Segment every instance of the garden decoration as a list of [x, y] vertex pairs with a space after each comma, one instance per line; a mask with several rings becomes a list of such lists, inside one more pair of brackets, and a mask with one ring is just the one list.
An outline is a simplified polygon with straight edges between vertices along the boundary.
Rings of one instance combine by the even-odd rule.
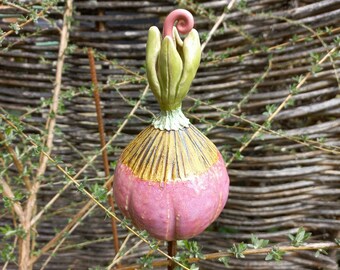
[[[170, 13], [164, 23], [163, 38], [157, 27], [153, 26], [149, 30], [146, 51], [146, 60], [147, 76], [150, 87], [160, 106], [161, 112], [153, 121], [151, 125], [144, 129], [124, 150], [117, 164], [113, 188], [115, 199], [119, 208], [126, 217], [130, 219], [137, 228], [148, 231], [151, 236], [163, 240], [171, 241], [190, 238], [199, 234], [209, 226], [219, 215], [227, 200], [229, 189], [229, 180], [224, 161], [216, 146], [193, 125], [186, 118], [181, 109], [181, 104], [187, 93], [199, 67], [201, 52], [201, 47], [198, 33], [193, 27], [194, 21], [190, 12], [182, 9], [178, 9]], [[179, 34], [188, 34], [183, 42]]]

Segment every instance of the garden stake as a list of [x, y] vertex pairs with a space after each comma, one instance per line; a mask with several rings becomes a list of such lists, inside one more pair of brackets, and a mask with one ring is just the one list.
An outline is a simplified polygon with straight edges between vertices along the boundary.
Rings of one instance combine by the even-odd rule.
[[[94, 92], [94, 98], [95, 102], [97, 119], [100, 138], [101, 147], [104, 148], [102, 152], [102, 156], [103, 160], [105, 174], [106, 178], [110, 177], [109, 165], [107, 151], [104, 147], [106, 145], [104, 125], [103, 122], [101, 109], [100, 104], [100, 95], [98, 89], [98, 84], [95, 66], [95, 62], [93, 54], [92, 48], [88, 48], [88, 55], [90, 66], [91, 78], [94, 89], [93, 94]], [[116, 221], [114, 218], [111, 218], [111, 222], [113, 235], [114, 247], [115, 253], [117, 254], [119, 250], [119, 242]], [[113, 198], [110, 193], [108, 196], [108, 201], [113, 213], [115, 213], [115, 210]], [[110, 184], [107, 188], [108, 191], [111, 191], [112, 187]]]
[[[177, 242], [175, 241], [169, 241], [167, 242], [168, 244], [168, 254], [170, 257], [174, 257], [176, 255], [177, 251], [176, 252], [177, 248]], [[173, 262], [169, 259], [168, 260], [169, 264], [168, 266], [168, 270], [173, 270], [175, 266]]]
[[[158, 28], [154, 26], [149, 29], [146, 50], [146, 62], [147, 78], [151, 89], [161, 109], [160, 114], [153, 119], [152, 124], [143, 130], [124, 150], [117, 164], [113, 192], [118, 206], [124, 215], [131, 220], [136, 227], [142, 230], [146, 230], [151, 236], [161, 240], [169, 241], [168, 246], [172, 257], [175, 253], [176, 246], [173, 241], [194, 237], [206, 229], [220, 214], [227, 200], [229, 189], [229, 180], [224, 160], [215, 145], [197, 129], [190, 122], [183, 113], [181, 108], [183, 100], [187, 94], [200, 64], [201, 52], [201, 46], [198, 33], [193, 27], [194, 21], [191, 13], [183, 9], [179, 9], [170, 13], [164, 21], [163, 37]], [[183, 41], [179, 33], [187, 35]]]

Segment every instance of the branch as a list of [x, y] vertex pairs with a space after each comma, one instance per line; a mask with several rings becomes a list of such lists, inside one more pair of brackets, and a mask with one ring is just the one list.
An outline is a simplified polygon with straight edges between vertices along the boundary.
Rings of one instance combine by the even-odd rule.
[[[218, 19], [209, 33], [207, 38], [205, 42], [203, 43], [201, 47], [201, 48], [202, 53], [208, 43], [211, 39], [213, 35], [216, 31], [222, 22], [223, 22], [226, 15], [226, 11], [223, 12], [223, 13]], [[227, 10], [230, 11], [233, 6], [235, 2], [235, 0], [231, 0], [227, 7]]]
[[[47, 148], [47, 153], [50, 154], [53, 146], [54, 130], [56, 123], [56, 118], [58, 109], [60, 92], [61, 92], [62, 75], [65, 57], [65, 51], [68, 45], [69, 34], [69, 30], [71, 26], [70, 21], [71, 16], [72, 18], [73, 0], [68, 0], [65, 9], [63, 20], [64, 24], [63, 25], [61, 34], [60, 38], [60, 42], [58, 56], [56, 68], [55, 82], [55, 86], [53, 92], [53, 98], [49, 114], [46, 125], [47, 133], [47, 139], [45, 145]], [[48, 158], [41, 153], [40, 160], [40, 165], [37, 171], [37, 178], [45, 173], [47, 165]]]
[[15, 201], [15, 197], [10, 186], [1, 178], [0, 179], [0, 184], [2, 187], [4, 196], [12, 200], [13, 204], [13, 208], [19, 219], [22, 224], [25, 220], [25, 215], [21, 205], [19, 202]]
[[[4, 143], [6, 149], [9, 154], [11, 155], [13, 162], [17, 169], [20, 175], [22, 175], [24, 170], [23, 164], [22, 164], [20, 160], [17, 156], [16, 153], [12, 147], [6, 143]], [[23, 178], [25, 185], [28, 191], [32, 190], [31, 189], [31, 185], [29, 177], [26, 175], [24, 175]], [[0, 134], [0, 141], [5, 141], [6, 138], [5, 137], [1, 132]]]
[[[59, 97], [61, 89], [62, 75], [65, 56], [65, 51], [67, 47], [68, 43], [69, 32], [70, 24], [70, 19], [72, 15], [72, 6], [73, 2], [72, 0], [68, 0], [66, 4], [65, 11], [63, 19], [64, 23], [62, 29], [60, 40], [60, 43], [56, 68], [55, 85], [53, 92], [53, 99], [50, 110], [46, 125], [47, 133], [47, 137], [45, 145], [47, 149], [47, 153], [50, 154], [53, 146], [54, 131], [56, 123], [56, 118], [59, 102]], [[39, 179], [33, 185], [30, 196], [27, 203], [27, 212], [26, 214], [29, 219], [31, 219], [35, 205], [36, 199], [36, 195], [39, 189], [40, 185]], [[47, 166], [48, 159], [45, 155], [41, 154], [40, 159], [40, 164], [37, 173], [36, 178], [38, 179], [45, 173]]]
[[[40, 257], [40, 256], [44, 254], [57, 244], [60, 240], [62, 238], [72, 229], [83, 216], [87, 214], [89, 209], [94, 205], [94, 201], [89, 200], [76, 215], [74, 215], [71, 221], [56, 235], [45, 245], [42, 247], [38, 255], [32, 257], [31, 260], [31, 264], [32, 264], [37, 261]], [[105, 187], [107, 187], [111, 185], [113, 181], [113, 176], [105, 183]]]
[[[340, 246], [335, 243], [331, 242], [326, 242], [322, 243], [312, 243], [297, 247], [291, 246], [277, 246], [280, 251], [288, 252], [291, 251], [309, 250], [330, 249], [339, 249]], [[212, 260], [217, 259], [223, 257], [232, 257], [235, 255], [230, 252], [219, 252], [217, 253], [212, 253], [204, 255], [203, 256], [204, 259], [194, 258], [188, 258], [188, 262], [191, 263], [197, 262], [205, 260]], [[269, 248], [253, 249], [248, 249], [243, 252], [243, 255], [268, 254], [271, 251], [273, 247], [267, 247]], [[158, 267], [170, 265], [168, 260], [157, 260], [152, 263], [152, 267]], [[143, 265], [136, 264], [135, 265], [131, 265], [123, 268], [119, 268], [119, 270], [128, 270], [143, 269]]]
[[[290, 93], [285, 99], [278, 107], [267, 119], [264, 123], [271, 123], [272, 121], [275, 117], [285, 106], [289, 100], [293, 97], [293, 93]], [[265, 125], [263, 124], [253, 134], [249, 140], [242, 145], [238, 151], [240, 154], [258, 135], [265, 129]], [[319, 65], [326, 61], [326, 59], [332, 55], [337, 49], [337, 47], [335, 47], [327, 53], [317, 64]], [[296, 90], [300, 89], [301, 87], [308, 79], [312, 74], [312, 72], [308, 72], [296, 87]], [[234, 160], [236, 156], [234, 154], [228, 161], [225, 166], [229, 166]]]

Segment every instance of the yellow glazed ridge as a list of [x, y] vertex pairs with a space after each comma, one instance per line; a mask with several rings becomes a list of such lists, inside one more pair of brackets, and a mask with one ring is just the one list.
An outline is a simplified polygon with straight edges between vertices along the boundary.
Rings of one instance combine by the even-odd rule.
[[190, 124], [189, 127], [176, 131], [171, 129], [170, 131], [157, 129], [151, 125], [142, 131], [124, 150], [119, 161], [131, 169], [134, 175], [141, 179], [151, 181], [160, 182], [184, 180], [191, 176], [201, 174], [207, 171], [211, 166], [217, 162], [218, 158], [218, 151], [215, 145], [195, 127]]

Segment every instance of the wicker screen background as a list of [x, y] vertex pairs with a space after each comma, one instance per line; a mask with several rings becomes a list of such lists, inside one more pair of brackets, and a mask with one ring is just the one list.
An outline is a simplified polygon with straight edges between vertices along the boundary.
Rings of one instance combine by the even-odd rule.
[[[305, 76], [312, 71], [297, 93], [275, 117], [270, 127], [261, 132], [232, 162], [228, 168], [231, 180], [230, 198], [222, 214], [209, 230], [196, 238], [205, 253], [225, 250], [234, 242], [247, 241], [252, 233], [275, 242], [288, 242], [287, 234], [295, 232], [300, 225], [312, 232], [314, 240], [332, 240], [338, 236], [340, 225], [340, 161], [339, 156], [340, 140], [339, 56], [318, 66], [318, 61], [336, 46], [334, 39], [338, 37], [340, 22], [340, 1], [282, 0], [247, 1], [247, 8], [235, 8], [224, 16], [224, 20], [205, 47], [201, 66], [183, 107], [191, 121], [213, 141], [228, 160], [249, 140], [258, 127], [254, 123], [263, 124], [270, 115], [287, 97], [298, 76]], [[70, 49], [66, 58], [62, 87], [64, 93], [73, 88], [77, 91], [82, 87], [91, 87], [88, 59], [84, 48], [91, 47], [98, 52], [96, 61], [98, 78], [102, 88], [101, 95], [107, 140], [112, 137], [131, 111], [145, 89], [146, 81], [130, 72], [144, 75], [145, 46], [148, 28], [153, 25], [161, 27], [165, 16], [178, 6], [186, 7], [193, 12], [196, 22], [195, 26], [204, 41], [229, 1], [183, 1], [179, 3], [168, 1], [76, 1], [70, 37]], [[60, 36], [55, 26], [41, 22], [24, 27], [21, 33], [34, 33], [38, 24], [43, 30], [21, 41], [19, 35], [10, 35], [3, 44], [3, 48], [12, 43], [8, 50], [0, 50], [0, 106], [11, 113], [21, 115], [31, 108], [40, 107], [41, 98], [51, 98]], [[92, 97], [85, 94], [78, 94], [64, 102], [63, 113], [57, 117], [57, 126], [60, 131], [55, 135], [53, 155], [60, 156], [65, 164], [79, 170], [100, 147], [94, 102]], [[77, 227], [45, 269], [87, 269], [91, 267], [109, 265], [113, 252], [110, 221], [101, 210], [96, 209]], [[243, 260], [231, 259], [230, 264], [232, 269], [337, 269], [336, 253], [331, 251], [329, 256], [314, 257], [315, 250], [286, 255], [282, 263], [266, 262], [263, 256], [248, 256]], [[88, 200], [74, 188], [68, 188], [38, 226], [38, 242], [42, 245], [67, 224], [69, 218]], [[124, 146], [149, 123], [153, 113], [157, 113], [158, 106], [149, 90], [139, 106], [109, 150], [111, 161], [117, 160]], [[63, 177], [51, 166], [46, 175], [55, 185], [44, 185], [39, 195], [40, 208], [63, 186]], [[26, 133], [33, 134], [44, 127], [48, 110], [47, 106], [24, 120], [27, 124]], [[102, 161], [99, 157], [82, 176], [94, 180], [103, 177]], [[126, 257], [124, 264], [133, 263], [149, 249], [142, 244], [134, 253]], [[200, 264], [201, 269], [224, 269], [221, 263], [211, 261]], [[62, 25], [62, 14], [52, 10], [48, 17], [54, 19], [57, 26]], [[75, 244], [99, 239], [99, 241], [83, 246], [72, 246]], [[0, 217], [0, 224], [10, 223], [10, 217]], [[119, 226], [121, 242], [128, 233]], [[47, 257], [43, 256], [35, 265], [38, 270]], [[5, 9], [4, 14], [18, 14], [16, 9]], [[0, 19], [1, 29], [8, 29], [8, 23]], [[131, 237], [128, 246], [135, 244], [139, 239]], [[8, 269], [17, 268], [13, 264]]]

